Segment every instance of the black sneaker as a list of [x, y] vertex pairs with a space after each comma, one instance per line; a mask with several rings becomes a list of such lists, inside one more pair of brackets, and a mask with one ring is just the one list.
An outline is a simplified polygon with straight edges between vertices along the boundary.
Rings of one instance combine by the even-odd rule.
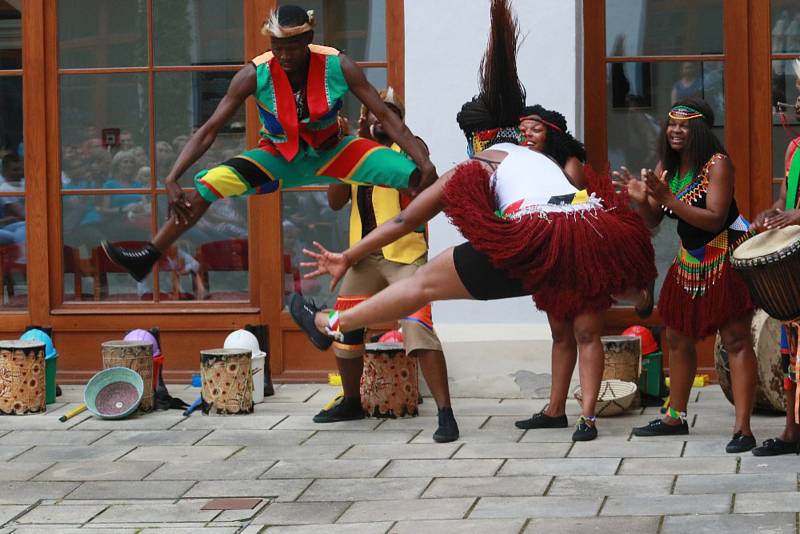
[[782, 440], [779, 438], [772, 438], [763, 442], [761, 446], [752, 449], [752, 454], [755, 456], [773, 456], [789, 454], [800, 454], [800, 441], [796, 442], [789, 442]]
[[315, 324], [315, 316], [319, 309], [312, 301], [304, 299], [301, 295], [295, 293], [291, 296], [289, 304], [289, 311], [294, 321], [304, 332], [315, 347], [323, 351], [328, 349], [334, 340], [318, 330]]
[[726, 447], [726, 453], [741, 453], [749, 451], [755, 448], [757, 444], [753, 435], [744, 435], [741, 431], [737, 431]]
[[689, 433], [687, 421], [683, 420], [677, 425], [671, 425], [666, 423], [661, 419], [656, 419], [651, 421], [645, 426], [633, 428], [633, 435], [643, 437], [659, 436], [678, 435], [685, 435]]
[[161, 256], [161, 252], [151, 244], [139, 249], [126, 249], [118, 248], [104, 240], [101, 245], [109, 259], [126, 270], [137, 282], [142, 282], [148, 275], [157, 261]]
[[566, 414], [554, 417], [544, 413], [545, 407], [542, 411], [535, 413], [528, 419], [516, 421], [515, 425], [517, 428], [526, 430], [529, 429], [554, 428], [568, 428], [568, 422]]
[[575, 431], [572, 436], [572, 441], [591, 441], [597, 438], [598, 432], [594, 422], [582, 416], [578, 420]]
[[365, 414], [361, 404], [360, 398], [343, 397], [330, 408], [322, 410], [312, 418], [315, 423], [329, 423], [342, 421], [359, 420], [365, 418]]
[[433, 440], [440, 443], [452, 442], [459, 438], [459, 431], [457, 423], [454, 416], [452, 408], [448, 407], [449, 408], [442, 408], [438, 410], [438, 427], [433, 436]]

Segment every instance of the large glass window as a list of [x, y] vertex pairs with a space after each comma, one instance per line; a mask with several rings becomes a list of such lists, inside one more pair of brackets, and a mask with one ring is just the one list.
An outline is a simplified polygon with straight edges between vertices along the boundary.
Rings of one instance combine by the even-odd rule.
[[[64, 255], [64, 300], [69, 301], [128, 301], [157, 303], [178, 300], [249, 300], [246, 201], [225, 200], [212, 207], [202, 222], [182, 236], [163, 256], [152, 275], [139, 284], [108, 260], [99, 244], [104, 240], [135, 248], [149, 241], [166, 218], [164, 181], [191, 134], [209, 118], [227, 90], [231, 78], [243, 63], [243, 0], [89, 0], [60, 0], [58, 4], [60, 74], [62, 215]], [[182, 186], [191, 188], [193, 175], [225, 160], [244, 149], [245, 113], [244, 106], [221, 132], [204, 157], [180, 177]]]
[[28, 291], [26, 249], [25, 168], [24, 164], [22, 72], [22, 47], [21, 2], [0, 1], [0, 29], [3, 37], [0, 41], [0, 311], [26, 309]]
[[788, 147], [800, 144], [800, 66], [795, 61], [800, 51], [800, 5], [793, 1], [781, 0], [771, 0], [771, 32], [772, 54], [771, 68], [772, 82], [772, 169], [773, 197], [777, 200], [780, 194], [781, 185], [788, 170], [788, 158], [794, 151]]

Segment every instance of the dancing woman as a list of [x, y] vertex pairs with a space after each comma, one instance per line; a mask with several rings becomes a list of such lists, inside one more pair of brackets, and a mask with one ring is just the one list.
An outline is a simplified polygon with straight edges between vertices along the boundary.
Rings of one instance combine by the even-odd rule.
[[677, 231], [681, 241], [680, 249], [667, 274], [659, 297], [659, 310], [667, 331], [667, 343], [670, 351], [671, 405], [665, 417], [633, 430], [635, 436], [688, 434], [687, 405], [697, 366], [696, 342], [719, 331], [729, 357], [736, 417], [733, 437], [726, 447], [727, 453], [742, 453], [757, 445], [749, 424], [754, 396], [756, 364], [750, 330], [753, 305], [744, 282], [731, 266], [728, 257], [733, 248], [746, 237], [749, 225], [739, 214], [734, 195], [734, 168], [724, 148], [711, 130], [714, 123], [713, 111], [705, 101], [697, 98], [687, 98], [676, 103], [668, 113], [666, 125], [661, 134], [661, 160], [655, 169], [641, 169], [642, 180], [635, 179], [625, 167], [614, 174], [619, 183], [625, 185], [630, 196], [637, 204], [639, 212], [651, 228], [655, 228], [665, 215], [678, 220]]

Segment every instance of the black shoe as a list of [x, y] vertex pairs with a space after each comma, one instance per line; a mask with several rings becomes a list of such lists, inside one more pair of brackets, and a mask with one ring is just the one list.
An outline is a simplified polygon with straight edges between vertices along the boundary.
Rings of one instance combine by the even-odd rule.
[[291, 296], [289, 304], [289, 311], [294, 321], [304, 332], [315, 347], [323, 351], [328, 349], [334, 340], [318, 330], [315, 324], [315, 316], [319, 309], [312, 301], [304, 299], [301, 295], [295, 293]]
[[647, 425], [640, 427], [635, 427], [633, 430], [633, 435], [643, 437], [678, 435], [685, 435], [689, 433], [688, 424], [684, 419], [677, 425], [671, 425], [666, 423], [661, 419], [656, 419], [651, 421]]
[[644, 299], [644, 303], [638, 303], [634, 308], [635, 312], [639, 317], [644, 319], [649, 317], [652, 313], [654, 308], [654, 299], [655, 281], [653, 281], [649, 287], [645, 290], [646, 294]]
[[161, 256], [161, 252], [151, 244], [149, 244], [143, 248], [134, 250], [118, 248], [104, 240], [100, 244], [110, 260], [122, 267], [138, 282], [142, 282], [148, 275], [157, 261]]
[[591, 441], [597, 438], [598, 432], [594, 422], [589, 420], [582, 416], [578, 420], [575, 431], [572, 436], [572, 441]]
[[516, 421], [515, 426], [520, 429], [525, 429], [558, 428], [568, 428], [568, 422], [566, 414], [554, 417], [548, 415], [544, 413], [545, 407], [542, 411], [535, 413], [528, 419]]
[[726, 445], [726, 453], [741, 453], [749, 451], [755, 448], [757, 444], [753, 435], [744, 435], [741, 431], [737, 431], [734, 435], [730, 442]]
[[452, 408], [442, 408], [438, 410], [438, 427], [433, 436], [433, 440], [440, 443], [445, 443], [454, 441], [459, 438], [459, 431], [457, 423], [454, 416]]
[[343, 421], [358, 420], [366, 418], [359, 398], [343, 397], [334, 406], [329, 409], [324, 409], [312, 418], [315, 423], [329, 423]]
[[789, 454], [800, 454], [800, 441], [796, 442], [790, 442], [784, 441], [779, 438], [772, 439], [768, 439], [763, 442], [762, 446], [751, 449], [754, 456], [773, 456]]

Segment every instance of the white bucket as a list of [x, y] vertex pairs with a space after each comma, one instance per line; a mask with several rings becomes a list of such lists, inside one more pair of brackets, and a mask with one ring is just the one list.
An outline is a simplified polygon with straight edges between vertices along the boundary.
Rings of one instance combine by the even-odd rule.
[[265, 361], [266, 355], [263, 351], [252, 356], [251, 369], [253, 380], [253, 403], [260, 403], [264, 401], [264, 393]]

